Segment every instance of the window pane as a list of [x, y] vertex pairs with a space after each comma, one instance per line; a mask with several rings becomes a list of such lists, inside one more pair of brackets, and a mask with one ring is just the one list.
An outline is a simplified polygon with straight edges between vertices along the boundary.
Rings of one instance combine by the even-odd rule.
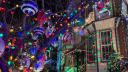
[[91, 36], [89, 36], [88, 40], [87, 53], [87, 62], [90, 63], [94, 63], [95, 61], [95, 52], [96, 54], [95, 50], [96, 52], [95, 48], [96, 50], [95, 45], [95, 36], [93, 35]]
[[101, 34], [101, 38], [102, 44], [101, 42], [102, 53], [102, 57], [103, 61], [105, 61], [109, 60], [109, 58], [110, 54], [114, 51], [112, 47], [111, 38], [111, 31], [107, 30], [108, 31], [103, 31], [99, 34]]
[[104, 43], [104, 32], [101, 32], [101, 39], [103, 45]]

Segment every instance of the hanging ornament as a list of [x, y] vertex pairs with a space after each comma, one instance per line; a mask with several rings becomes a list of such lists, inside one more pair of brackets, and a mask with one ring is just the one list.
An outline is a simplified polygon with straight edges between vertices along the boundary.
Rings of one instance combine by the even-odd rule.
[[51, 41], [51, 44], [53, 47], [57, 47], [58, 45], [58, 40], [59, 39], [55, 38]]
[[54, 30], [55, 32], [55, 27], [54, 26], [50, 27], [48, 26], [45, 32], [46, 37], [49, 38], [49, 35], [50, 37], [53, 32]]
[[40, 60], [43, 58], [43, 54], [41, 53], [42, 54], [38, 54], [37, 59]]
[[71, 43], [73, 37], [71, 32], [68, 32], [64, 33], [64, 34], [62, 38], [62, 40], [66, 43]]
[[29, 51], [31, 55], [35, 55], [37, 51], [37, 48], [35, 47], [33, 47], [29, 49]]
[[38, 7], [35, 1], [29, 0], [31, 1], [24, 1], [22, 5], [21, 4], [21, 9], [23, 12], [24, 13], [29, 16], [35, 15], [38, 11]]
[[40, 27], [42, 27], [45, 22], [47, 22], [48, 19], [47, 18], [45, 14], [44, 10], [40, 10], [37, 17], [38, 22]]
[[20, 30], [18, 33], [17, 31], [17, 36], [20, 37], [22, 37], [22, 32]]
[[0, 28], [6, 28], [6, 23], [0, 21]]
[[25, 60], [26, 65], [23, 67], [29, 68], [30, 64], [30, 58], [26, 57]]
[[32, 38], [33, 40], [37, 40], [39, 36], [43, 34], [44, 32], [44, 28], [42, 27], [37, 27], [34, 29], [34, 33]]
[[1, 57], [5, 50], [5, 45], [4, 41], [0, 36], [0, 57]]
[[35, 72], [39, 72], [43, 70], [44, 66], [42, 61], [40, 60], [38, 61], [37, 62], [34, 66], [34, 70]]

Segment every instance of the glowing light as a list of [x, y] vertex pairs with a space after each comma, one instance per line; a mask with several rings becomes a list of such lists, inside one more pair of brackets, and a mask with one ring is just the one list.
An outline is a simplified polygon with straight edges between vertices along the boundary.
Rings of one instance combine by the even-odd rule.
[[33, 68], [34, 67], [30, 67], [31, 71]]
[[34, 59], [35, 57], [36, 56], [31, 56], [31, 59]]
[[5, 46], [5, 48], [9, 48], [9, 46]]
[[13, 38], [13, 42], [16, 42], [16, 38]]
[[25, 33], [28, 35], [30, 35], [30, 32]]
[[0, 33], [0, 37], [3, 37], [3, 33]]
[[48, 17], [48, 19], [51, 19], [51, 17]]
[[60, 24], [61, 28], [63, 25], [64, 24]]
[[32, 45], [31, 41], [30, 43], [29, 41], [28, 45]]
[[68, 27], [70, 24], [71, 23], [68, 23]]
[[63, 35], [61, 32], [60, 34], [61, 38]]
[[13, 61], [17, 61], [18, 59], [17, 58]]
[[11, 44], [11, 46], [15, 46], [15, 44]]
[[73, 11], [76, 13], [78, 13], [78, 11], [76, 10]]
[[9, 41], [8, 46], [11, 46], [11, 42], [10, 43]]
[[19, 7], [18, 3], [16, 6], [17, 7]]
[[8, 65], [11, 65], [11, 61], [8, 61]]
[[81, 7], [79, 7], [78, 10], [81, 10]]
[[13, 56], [11, 56], [10, 55], [9, 60], [12, 60], [13, 58]]
[[10, 29], [10, 32], [14, 32], [14, 29]]
[[10, 48], [15, 49], [14, 45], [13, 47]]

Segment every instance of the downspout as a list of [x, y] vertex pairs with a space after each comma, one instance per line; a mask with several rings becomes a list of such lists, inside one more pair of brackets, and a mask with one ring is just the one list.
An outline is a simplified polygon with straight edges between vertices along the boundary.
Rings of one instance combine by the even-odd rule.
[[119, 16], [117, 19], [114, 19], [118, 21], [115, 23], [115, 29], [116, 41], [117, 49], [117, 53], [118, 51], [120, 55], [120, 51], [119, 46], [120, 48], [119, 44], [118, 33], [117, 29], [118, 31], [117, 27], [118, 29], [119, 23], [121, 19]]

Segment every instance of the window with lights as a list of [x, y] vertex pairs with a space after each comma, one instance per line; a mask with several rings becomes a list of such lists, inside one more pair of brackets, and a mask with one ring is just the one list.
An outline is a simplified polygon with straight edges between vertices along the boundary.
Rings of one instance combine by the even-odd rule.
[[112, 31], [110, 30], [104, 30], [106, 31], [101, 31], [100, 34], [100, 39], [101, 51], [102, 61], [109, 61], [109, 57], [114, 51], [112, 41]]

